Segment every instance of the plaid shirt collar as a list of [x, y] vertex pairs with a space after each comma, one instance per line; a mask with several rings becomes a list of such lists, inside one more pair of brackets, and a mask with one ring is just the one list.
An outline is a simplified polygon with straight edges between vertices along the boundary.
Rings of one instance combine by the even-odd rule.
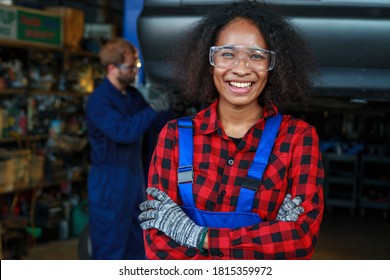
[[[219, 101], [218, 99], [213, 102], [210, 106], [203, 110], [198, 113], [194, 120], [195, 124], [199, 127], [201, 132], [206, 135], [207, 134], [211, 134], [217, 131], [219, 135], [223, 136], [222, 129], [217, 114], [217, 109]], [[263, 117], [259, 119], [255, 125], [258, 125], [264, 118], [266, 119], [277, 114], [278, 110], [276, 106], [274, 105], [268, 107], [264, 107], [264, 112]]]

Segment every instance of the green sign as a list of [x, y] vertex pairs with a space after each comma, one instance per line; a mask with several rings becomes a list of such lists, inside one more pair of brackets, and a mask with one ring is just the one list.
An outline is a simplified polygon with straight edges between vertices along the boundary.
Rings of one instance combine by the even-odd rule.
[[17, 14], [16, 10], [8, 9], [1, 6], [0, 7], [0, 38], [15, 39], [17, 38], [16, 29], [16, 20]]
[[62, 47], [62, 18], [59, 16], [54, 16], [28, 10], [20, 10], [13, 8], [6, 8], [0, 5], [0, 38], [18, 40], [28, 42], [47, 44], [54, 46]]

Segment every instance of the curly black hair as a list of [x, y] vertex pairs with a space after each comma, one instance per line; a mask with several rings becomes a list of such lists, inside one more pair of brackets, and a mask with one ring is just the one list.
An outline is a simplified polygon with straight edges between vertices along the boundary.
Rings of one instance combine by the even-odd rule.
[[263, 2], [245, 0], [215, 9], [192, 26], [184, 36], [179, 48], [175, 50], [174, 59], [175, 78], [180, 90], [184, 93], [188, 100], [194, 104], [208, 104], [216, 99], [219, 95], [213, 81], [208, 56], [210, 47], [214, 45], [219, 34], [228, 23], [238, 18], [249, 20], [258, 27], [270, 49], [276, 52], [276, 63], [274, 69], [270, 71], [267, 84], [259, 98], [259, 104], [269, 106], [273, 104], [279, 107], [287, 106], [288, 104], [300, 102], [307, 104], [310, 95], [312, 80], [318, 72], [314, 58], [298, 32], [280, 11], [273, 5]]

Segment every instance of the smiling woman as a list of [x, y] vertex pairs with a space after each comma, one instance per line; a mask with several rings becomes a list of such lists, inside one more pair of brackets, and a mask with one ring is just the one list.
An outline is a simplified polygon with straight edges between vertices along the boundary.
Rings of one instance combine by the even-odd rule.
[[191, 28], [183, 41], [178, 44], [175, 76], [179, 81], [182, 93], [206, 107], [194, 116], [171, 121], [162, 129], [149, 169], [148, 200], [140, 205], [142, 212], [139, 218], [145, 233], [146, 254], [149, 259], [307, 259], [311, 257], [317, 243], [324, 205], [322, 188], [324, 173], [316, 130], [306, 122], [281, 113], [278, 106], [293, 101], [308, 101], [311, 74], [315, 73], [311, 57], [302, 40], [289, 23], [268, 4], [254, 1], [239, 1], [212, 11]]
[[[267, 85], [258, 100], [261, 105], [272, 104], [283, 106], [290, 103], [302, 101], [304, 104], [308, 101], [311, 85], [318, 72], [315, 66], [314, 57], [308, 50], [304, 41], [298, 34], [288, 20], [280, 16], [274, 17], [275, 7], [260, 11], [248, 18], [246, 26], [256, 33], [250, 33], [241, 26], [235, 25], [231, 26], [234, 21], [245, 21], [245, 15], [231, 12], [225, 15], [219, 13], [220, 9], [216, 9], [215, 19], [206, 17], [198, 21], [189, 32], [184, 35], [174, 51], [174, 76], [180, 89], [188, 98], [190, 102], [209, 104], [220, 95], [214, 83], [215, 77], [203, 74], [211, 71], [217, 71], [228, 68], [220, 61], [221, 53], [226, 63], [226, 56], [233, 54], [226, 52], [234, 46], [235, 54], [242, 58], [240, 60], [234, 59], [234, 63], [244, 61], [247, 69], [252, 69], [253, 65], [269, 65], [267, 71], [273, 70], [268, 74], [264, 74], [267, 78]], [[250, 49], [260, 48], [261, 52], [260, 57], [268, 58], [260, 61], [269, 63], [263, 64], [259, 62], [254, 64], [253, 53], [250, 60], [241, 56], [249, 56], [240, 46], [244, 46]], [[234, 33], [223, 31], [242, 28]], [[231, 69], [240, 71], [240, 65], [236, 65]], [[256, 68], [258, 73], [263, 72], [262, 68]], [[208, 57], [210, 61], [198, 59]], [[196, 42], [191, 45], [186, 42]], [[257, 10], [261, 7], [252, 7]], [[217, 21], [217, 25], [213, 24]]]
[[[267, 83], [268, 77], [269, 63], [267, 59], [259, 60], [254, 60], [252, 55], [250, 59], [246, 58], [242, 59], [239, 54], [236, 55], [239, 59], [229, 67], [223, 61], [232, 61], [231, 56], [235, 53], [226, 51], [222, 54], [230, 58], [221, 59], [217, 57], [216, 63], [213, 69], [213, 80], [216, 88], [219, 94], [219, 109], [222, 124], [228, 136], [236, 138], [242, 138], [245, 134], [258, 120], [259, 116], [262, 116], [263, 110], [259, 104], [258, 99]], [[263, 49], [266, 53], [267, 43], [257, 27], [248, 20], [237, 18], [226, 25], [217, 37], [216, 46], [231, 46], [238, 51], [237, 46], [243, 46], [247, 49]], [[239, 117], [240, 121], [229, 120], [226, 116], [232, 116]], [[254, 109], [246, 109], [250, 107]]]

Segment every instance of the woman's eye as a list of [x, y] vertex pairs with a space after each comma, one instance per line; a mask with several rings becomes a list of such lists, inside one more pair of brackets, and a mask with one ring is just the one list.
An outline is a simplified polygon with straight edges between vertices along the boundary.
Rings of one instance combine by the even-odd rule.
[[262, 60], [266, 58], [265, 55], [264, 55], [260, 53], [256, 53], [251, 55], [251, 59], [256, 60]]
[[230, 52], [223, 52], [225, 53], [221, 53], [221, 57], [226, 58], [234, 58], [235, 54], [234, 56], [234, 53]]

